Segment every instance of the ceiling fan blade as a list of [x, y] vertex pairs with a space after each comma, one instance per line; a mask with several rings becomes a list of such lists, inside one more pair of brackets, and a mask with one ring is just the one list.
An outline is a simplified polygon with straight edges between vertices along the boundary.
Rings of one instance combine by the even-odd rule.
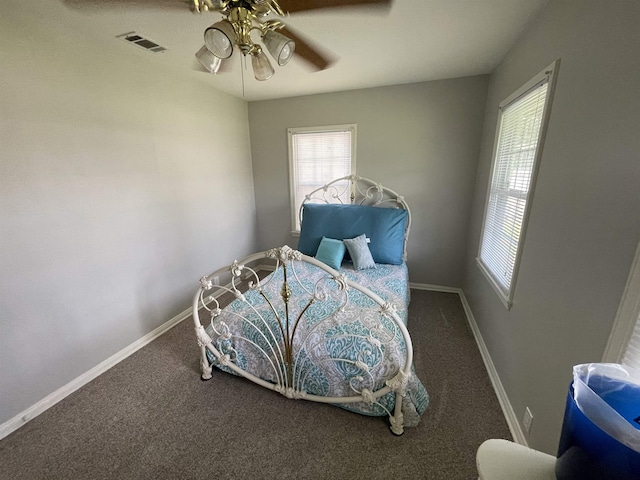
[[323, 70], [335, 63], [336, 58], [325, 52], [322, 52], [299, 34], [294, 31], [289, 27], [286, 26], [279, 29], [280, 32], [291, 39], [295, 42], [295, 50], [294, 54], [300, 57], [304, 60], [312, 65], [318, 71]]
[[390, 7], [393, 0], [278, 0], [278, 3], [283, 11], [291, 13], [311, 10], [324, 9], [339, 7], [349, 7], [367, 5], [376, 5], [384, 7]]
[[98, 11], [112, 9], [124, 9], [128, 8], [143, 9], [181, 10], [188, 11], [193, 2], [189, 0], [96, 0], [63, 0], [64, 5], [73, 9], [90, 11], [88, 10]]

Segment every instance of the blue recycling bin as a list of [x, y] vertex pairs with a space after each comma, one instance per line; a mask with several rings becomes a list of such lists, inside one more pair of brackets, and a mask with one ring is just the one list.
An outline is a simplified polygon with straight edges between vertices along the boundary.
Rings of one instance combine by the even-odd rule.
[[558, 480], [640, 480], [640, 381], [640, 372], [615, 364], [586, 364], [574, 367], [574, 379], [569, 388], [556, 464], [556, 475]]

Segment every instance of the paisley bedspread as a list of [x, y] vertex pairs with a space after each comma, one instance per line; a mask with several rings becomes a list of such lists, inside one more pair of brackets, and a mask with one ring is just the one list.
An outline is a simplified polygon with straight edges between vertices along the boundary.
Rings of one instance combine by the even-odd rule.
[[[404, 365], [406, 358], [406, 345], [402, 334], [392, 318], [370, 298], [354, 288], [344, 288], [343, 284], [315, 265], [302, 261], [291, 261], [285, 270], [281, 265], [271, 274], [222, 310], [213, 309], [207, 331], [216, 348], [239, 367], [260, 378], [275, 384], [288, 385], [299, 391], [317, 395], [343, 397], [358, 395], [365, 389], [374, 392], [384, 387], [386, 381], [392, 379]], [[406, 325], [409, 301], [408, 272], [406, 265], [377, 265], [376, 269], [357, 271], [347, 262], [340, 271], [346, 277], [369, 289], [395, 308], [398, 315]], [[428, 404], [428, 394], [414, 372], [410, 377], [402, 405], [405, 426], [415, 426]], [[393, 412], [396, 395], [391, 391], [373, 402], [341, 403], [341, 407], [361, 414], [377, 416], [388, 415]], [[207, 350], [207, 357], [214, 366], [230, 373], [234, 372], [218, 362], [217, 358]], [[291, 350], [284, 349], [286, 338], [290, 339]], [[282, 367], [282, 359], [288, 360], [290, 368]], [[282, 288], [286, 274], [287, 288]]]

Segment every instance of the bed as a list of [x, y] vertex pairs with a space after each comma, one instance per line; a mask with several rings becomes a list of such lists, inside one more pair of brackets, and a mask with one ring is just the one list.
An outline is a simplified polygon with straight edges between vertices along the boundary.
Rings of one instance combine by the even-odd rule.
[[[301, 228], [297, 249], [283, 246], [254, 254], [221, 268], [202, 278], [193, 302], [193, 317], [201, 358], [202, 380], [211, 379], [213, 367], [240, 376], [291, 399], [301, 399], [332, 404], [363, 415], [388, 416], [392, 433], [400, 436], [406, 427], [416, 426], [428, 405], [429, 397], [413, 368], [413, 346], [406, 325], [410, 294], [406, 261], [407, 240], [411, 222], [410, 210], [402, 196], [372, 180], [353, 175], [335, 180], [307, 194], [300, 210]], [[219, 307], [224, 296], [233, 298], [225, 308]]]

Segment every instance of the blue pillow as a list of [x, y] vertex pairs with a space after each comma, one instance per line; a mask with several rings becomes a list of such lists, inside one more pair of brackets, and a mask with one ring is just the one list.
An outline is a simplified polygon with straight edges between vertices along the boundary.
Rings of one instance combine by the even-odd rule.
[[369, 249], [366, 237], [364, 234], [352, 239], [344, 239], [343, 241], [350, 255], [356, 270], [362, 270], [366, 269], [377, 268]]
[[336, 270], [339, 270], [344, 256], [346, 248], [342, 240], [338, 240], [330, 238], [323, 237], [317, 250], [315, 257], [317, 259]]
[[403, 263], [404, 243], [404, 237], [408, 216], [408, 211], [402, 209], [374, 207], [370, 206], [334, 204], [318, 204], [308, 203], [303, 205], [303, 213], [300, 236], [297, 249], [306, 255], [315, 256], [320, 243], [323, 237], [342, 240], [356, 237], [364, 233], [371, 240], [369, 248], [375, 263], [399, 265]]

